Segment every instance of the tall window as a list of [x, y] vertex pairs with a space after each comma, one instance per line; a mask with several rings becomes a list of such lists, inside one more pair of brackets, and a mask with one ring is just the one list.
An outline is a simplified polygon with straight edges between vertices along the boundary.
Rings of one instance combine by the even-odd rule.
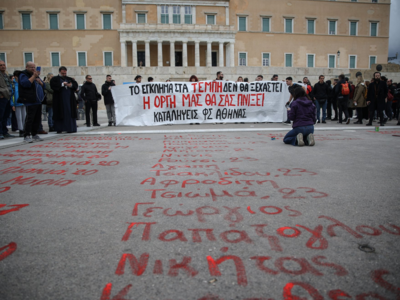
[[78, 52], [77, 54], [78, 62], [78, 66], [87, 66], [86, 57], [86, 52]]
[[185, 24], [192, 24], [193, 20], [192, 19], [192, 7], [190, 6], [185, 6]]
[[262, 56], [262, 65], [265, 66], [269, 67], [270, 65], [270, 53], [263, 53]]
[[315, 34], [315, 20], [307, 20], [307, 30], [308, 34]]
[[49, 28], [52, 30], [57, 30], [59, 29], [58, 22], [58, 14], [49, 14]]
[[137, 16], [137, 23], [141, 24], [145, 24], [146, 22], [146, 14], [142, 13], [138, 13]]
[[33, 62], [34, 62], [34, 57], [32, 52], [25, 52], [24, 55], [24, 65], [26, 65], [26, 63], [30, 61]]
[[207, 15], [207, 24], [211, 25], [215, 25], [215, 15]]
[[332, 35], [336, 35], [336, 22], [338, 21], [329, 21], [329, 34]]
[[378, 35], [378, 23], [374, 22], [371, 22], [370, 25], [370, 36], [375, 37]]
[[180, 6], [173, 6], [173, 23], [175, 24], [179, 24], [181, 23]]
[[373, 67], [371, 66], [377, 63], [377, 57], [375, 56], [370, 56], [369, 63], [369, 68]]
[[315, 56], [314, 54], [307, 54], [307, 67], [310, 68], [314, 68], [314, 64]]
[[247, 53], [240, 53], [239, 51], [239, 66], [246, 66], [247, 64]]
[[166, 6], [161, 6], [161, 23], [164, 24], [168, 24], [169, 22], [169, 15], [168, 8], [170, 7]]
[[293, 31], [293, 19], [285, 19], [285, 33], [292, 33]]
[[113, 64], [113, 57], [112, 59], [113, 53], [111, 52], [104, 52], [104, 66], [112, 66]]
[[247, 27], [246, 29], [247, 18], [245, 17], [241, 17], [237, 18], [239, 19], [239, 31], [246, 31]]
[[84, 30], [85, 28], [85, 14], [76, 14], [76, 29], [80, 30]]
[[111, 14], [103, 14], [103, 29], [106, 30], [111, 30], [112, 28], [112, 21]]
[[6, 53], [2, 52], [0, 52], [0, 60], [4, 61], [6, 64], [7, 66], [6, 57]]
[[357, 34], [357, 22], [352, 22], [354, 21], [350, 22], [350, 35], [352, 36], [356, 36]]
[[328, 58], [329, 61], [328, 66], [330, 68], [335, 68], [336, 66], [336, 55], [329, 55]]
[[267, 17], [263, 18], [262, 19], [262, 31], [265, 32], [270, 32], [270, 18], [265, 18]]
[[59, 52], [51, 52], [51, 63], [52, 67], [60, 66], [60, 56]]
[[0, 13], [0, 30], [3, 29], [4, 29], [3, 20], [3, 15], [4, 14]]
[[355, 69], [356, 67], [356, 56], [352, 55], [350, 55], [349, 58], [349, 68], [351, 69]]
[[293, 66], [292, 61], [292, 54], [285, 54], [285, 67], [291, 67]]
[[30, 30], [31, 28], [31, 15], [28, 13], [23, 13], [22, 16], [22, 29], [26, 30]]

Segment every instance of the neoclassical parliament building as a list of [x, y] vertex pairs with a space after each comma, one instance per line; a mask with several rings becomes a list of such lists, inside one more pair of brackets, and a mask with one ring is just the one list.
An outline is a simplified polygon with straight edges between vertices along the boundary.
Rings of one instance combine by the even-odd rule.
[[56, 67], [63, 65], [73, 69], [78, 77], [89, 70], [96, 76], [107, 72], [126, 80], [133, 74], [151, 75], [160, 80], [171, 79], [182, 79], [194, 74], [203, 79], [212, 79], [216, 71], [223, 70], [227, 79], [235, 80], [237, 75], [251, 76], [260, 73], [266, 75], [276, 73], [298, 75], [320, 73], [330, 74], [349, 73], [352, 69], [369, 70], [373, 64], [387, 64], [389, 35], [390, 0], [180, 0], [161, 1], [153, 0], [77, 0], [65, 1], [43, 0], [15, 0], [0, 2], [0, 59], [5, 61], [8, 69], [23, 68], [27, 61], [32, 61], [46, 69], [56, 71]]

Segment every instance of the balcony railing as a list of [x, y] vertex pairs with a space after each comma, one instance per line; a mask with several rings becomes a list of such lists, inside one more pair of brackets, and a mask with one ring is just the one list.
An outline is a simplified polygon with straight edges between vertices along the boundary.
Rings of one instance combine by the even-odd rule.
[[230, 32], [235, 31], [234, 26], [226, 25], [218, 25], [196, 24], [151, 24], [123, 23], [119, 25], [121, 31], [129, 30], [148, 31], [169, 31], [173, 30], [182, 31], [215, 31]]

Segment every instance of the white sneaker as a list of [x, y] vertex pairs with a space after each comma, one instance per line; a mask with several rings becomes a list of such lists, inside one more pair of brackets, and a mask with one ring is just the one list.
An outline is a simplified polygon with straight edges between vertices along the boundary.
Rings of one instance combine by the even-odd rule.
[[36, 135], [32, 137], [33, 142], [37, 142], [42, 141], [44, 140], [42, 139], [37, 135]]
[[31, 136], [26, 136], [23, 141], [26, 143], [31, 143], [34, 141], [29, 137]]

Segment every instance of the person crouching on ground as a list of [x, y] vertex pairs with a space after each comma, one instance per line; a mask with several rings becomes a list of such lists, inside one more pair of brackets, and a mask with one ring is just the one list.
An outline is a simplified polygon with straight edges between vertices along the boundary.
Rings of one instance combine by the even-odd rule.
[[283, 142], [286, 144], [290, 144], [294, 146], [302, 146], [306, 145], [310, 146], [314, 146], [315, 142], [313, 134], [314, 132], [314, 126], [316, 119], [316, 108], [311, 100], [302, 87], [297, 87], [293, 92], [293, 96], [294, 100], [290, 108], [288, 108], [288, 114], [289, 120], [293, 121], [292, 130], [288, 132], [284, 138]]

